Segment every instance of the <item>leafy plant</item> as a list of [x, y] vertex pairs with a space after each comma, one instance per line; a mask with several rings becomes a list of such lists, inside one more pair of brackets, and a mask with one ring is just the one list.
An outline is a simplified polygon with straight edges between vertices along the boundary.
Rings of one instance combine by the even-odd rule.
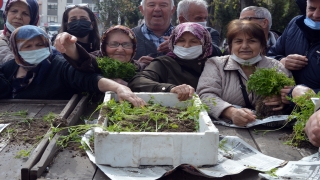
[[292, 78], [287, 77], [287, 75], [282, 72], [278, 72], [276, 68], [259, 68], [250, 76], [248, 81], [247, 82], [247, 87], [248, 91], [252, 91], [261, 96], [266, 97], [274, 95], [280, 95], [280, 90], [285, 86], [291, 86], [295, 84], [294, 79]]
[[308, 141], [307, 137], [304, 131], [304, 128], [308, 120], [313, 113], [314, 109], [314, 105], [315, 106], [310, 98], [311, 97], [316, 97], [320, 98], [320, 91], [318, 94], [314, 94], [314, 92], [310, 90], [310, 91], [301, 96], [296, 97], [292, 99], [291, 99], [296, 105], [293, 110], [290, 116], [289, 117], [289, 121], [293, 120], [297, 120], [296, 121], [293, 127], [293, 135], [292, 139], [286, 142], [286, 144], [297, 146], [303, 141]]
[[[137, 107], [133, 107], [129, 102], [125, 102], [119, 103], [112, 99], [101, 106], [102, 110], [102, 114], [108, 117], [108, 131], [113, 132], [157, 132], [162, 131], [165, 129], [178, 129], [182, 125], [188, 122], [194, 123], [194, 131], [198, 129], [199, 126], [198, 121], [200, 111], [209, 108], [204, 104], [200, 104], [196, 106], [189, 104], [194, 104], [195, 99], [188, 100], [183, 103], [186, 103], [186, 108], [169, 108], [162, 106], [158, 103], [154, 103], [154, 99], [152, 97], [148, 102], [149, 104], [141, 108]], [[174, 117], [175, 120], [169, 119], [168, 113], [175, 114]]]
[[97, 58], [98, 67], [100, 68], [104, 77], [112, 79], [116, 78], [120, 78], [126, 81], [130, 80], [136, 73], [136, 67], [130, 62], [121, 62], [117, 60], [108, 57], [105, 57], [101, 58]]

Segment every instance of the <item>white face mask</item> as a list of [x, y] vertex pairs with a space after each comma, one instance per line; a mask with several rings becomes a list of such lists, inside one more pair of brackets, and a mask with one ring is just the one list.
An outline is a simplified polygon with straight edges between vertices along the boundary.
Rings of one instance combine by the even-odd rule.
[[181, 46], [174, 45], [174, 48], [173, 53], [178, 56], [178, 57], [182, 59], [189, 60], [195, 59], [200, 56], [203, 52], [202, 49], [202, 45], [193, 46], [188, 48], [185, 48]]
[[45, 47], [47, 48], [36, 49], [38, 50], [24, 51], [18, 51], [21, 57], [27, 62], [32, 65], [36, 65], [40, 63], [44, 60], [49, 57], [50, 53], [49, 47]]
[[236, 56], [234, 53], [232, 53], [231, 58], [235, 61], [242, 65], [245, 65], [250, 66], [260, 61], [261, 59], [262, 61], [262, 58], [260, 54], [259, 54], [255, 57], [245, 60]]
[[[204, 27], [206, 27], [207, 21], [203, 21], [205, 22], [193, 22], [201, 25]], [[188, 19], [184, 17], [189, 23], [190, 21]]]
[[205, 22], [194, 22], [201, 25], [204, 27], [206, 27], [207, 21], [203, 21]]
[[6, 22], [6, 26], [9, 31], [13, 32], [15, 29], [15, 27], [11, 25], [7, 20]]

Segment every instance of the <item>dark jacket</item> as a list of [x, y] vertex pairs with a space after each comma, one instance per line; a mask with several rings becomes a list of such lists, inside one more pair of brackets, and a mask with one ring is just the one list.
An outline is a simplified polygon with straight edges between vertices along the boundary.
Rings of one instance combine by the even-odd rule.
[[313, 30], [306, 26], [304, 23], [305, 16], [300, 15], [291, 20], [281, 36], [277, 41], [276, 45], [272, 46], [267, 55], [279, 60], [291, 54], [297, 54], [304, 55], [308, 58], [308, 63], [305, 67], [300, 70], [294, 70], [292, 71], [296, 84], [303, 84], [313, 89], [317, 92], [320, 87], [320, 52], [320, 30]]
[[0, 99], [5, 99], [10, 98], [10, 95], [12, 90], [10, 82], [6, 79], [4, 75], [0, 72]]
[[[33, 80], [26, 88], [19, 92], [12, 98], [11, 94], [9, 98], [20, 99], [70, 99], [72, 96], [74, 94], [83, 92], [96, 93], [100, 92], [98, 85], [98, 81], [102, 78], [100, 75], [93, 73], [83, 73], [75, 69], [60, 55], [56, 55], [51, 61], [51, 65], [49, 70], [46, 74], [45, 78], [38, 84], [34, 84], [40, 76], [36, 76]], [[12, 60], [2, 65], [0, 72], [2, 72], [7, 80], [12, 84], [13, 79], [15, 76], [19, 67], [14, 60]]]
[[187, 84], [191, 86], [196, 89], [198, 82], [200, 76], [203, 70], [206, 59], [202, 61], [196, 60], [182, 60], [174, 59], [168, 56], [161, 56], [156, 58], [141, 72], [132, 78], [128, 85], [131, 90], [135, 92], [169, 92], [175, 86], [183, 84]]
[[[141, 26], [144, 24], [141, 25], [136, 27], [132, 29], [136, 36], [137, 40], [137, 50], [135, 56], [134, 55], [133, 59], [137, 60], [142, 56], [147, 56], [151, 54], [157, 54], [157, 56], [166, 55], [162, 53], [158, 53], [156, 45], [151, 41], [146, 38], [143, 34], [141, 30]], [[223, 54], [222, 53], [219, 47], [219, 39], [220, 39], [218, 31], [217, 31], [210, 27], [205, 28], [209, 31], [212, 39], [212, 44], [213, 48], [212, 55], [209, 57], [216, 56], [220, 56]]]

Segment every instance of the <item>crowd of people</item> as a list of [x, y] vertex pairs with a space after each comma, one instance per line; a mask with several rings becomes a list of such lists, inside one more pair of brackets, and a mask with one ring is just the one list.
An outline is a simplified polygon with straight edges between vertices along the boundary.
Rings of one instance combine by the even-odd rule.
[[[95, 93], [110, 91], [116, 92], [121, 100], [127, 100], [135, 106], [144, 106], [146, 103], [132, 92], [167, 92], [176, 93], [180, 101], [188, 100], [195, 92], [209, 108], [208, 112], [212, 118], [226, 118], [236, 125], [245, 126], [257, 118], [251, 109], [256, 103], [257, 97], [255, 93], [246, 91], [247, 81], [257, 68], [275, 68], [289, 77], [293, 76], [297, 85], [283, 87], [279, 96], [267, 97], [263, 102], [268, 106], [277, 106], [272, 110], [279, 111], [290, 104], [287, 96], [294, 97], [299, 96], [310, 90], [316, 93], [320, 90], [320, 35], [320, 0], [305, 0], [306, 4], [301, 0], [297, 0], [298, 7], [305, 13], [292, 19], [282, 34], [271, 31], [272, 19], [270, 12], [266, 8], [253, 6], [247, 7], [242, 10], [238, 19], [231, 21], [227, 28], [227, 40], [228, 48], [222, 53], [219, 47], [220, 33], [207, 25], [208, 13], [208, 3], [204, 0], [181, 0], [176, 7], [173, 0], [142, 0], [139, 9], [144, 18], [144, 23], [131, 29], [122, 25], [117, 25], [109, 28], [100, 37], [98, 29], [98, 20], [89, 8], [77, 5], [67, 8], [63, 15], [62, 26], [53, 43], [44, 31], [36, 26], [39, 20], [39, 8], [36, 0], [8, 0], [3, 14], [5, 22], [4, 29], [0, 33], [0, 98], [29, 99], [70, 99], [73, 94], [82, 92]], [[128, 82], [120, 78], [109, 79], [101, 75], [101, 70], [96, 60], [101, 57], [108, 57], [121, 62], [131, 63], [135, 65], [137, 74]], [[320, 112], [317, 107], [308, 121], [305, 130], [311, 143], [320, 147]], [[178, 26], [171, 25], [171, 19], [177, 8]], [[209, 100], [215, 98], [216, 106]]]

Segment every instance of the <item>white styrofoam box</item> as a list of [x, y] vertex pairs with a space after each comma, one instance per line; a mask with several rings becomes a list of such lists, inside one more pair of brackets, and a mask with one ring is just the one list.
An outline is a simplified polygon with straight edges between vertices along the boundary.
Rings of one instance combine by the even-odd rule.
[[[175, 166], [186, 163], [195, 166], [212, 165], [217, 164], [218, 158], [218, 154], [219, 132], [212, 122], [206, 111], [201, 111], [199, 117], [199, 132], [115, 132], [110, 132], [99, 130], [95, 130], [94, 145], [95, 156], [97, 164], [109, 165], [113, 167], [138, 167], [141, 165], [170, 165]], [[185, 105], [185, 103], [179, 101], [176, 94], [172, 93], [134, 93], [138, 96], [148, 102], [152, 96], [154, 102], [166, 106], [175, 107]], [[104, 103], [113, 98], [117, 99], [116, 94], [107, 92], [105, 95]], [[201, 103], [200, 99], [197, 96], [195, 104]], [[100, 113], [100, 118], [102, 117]]]

